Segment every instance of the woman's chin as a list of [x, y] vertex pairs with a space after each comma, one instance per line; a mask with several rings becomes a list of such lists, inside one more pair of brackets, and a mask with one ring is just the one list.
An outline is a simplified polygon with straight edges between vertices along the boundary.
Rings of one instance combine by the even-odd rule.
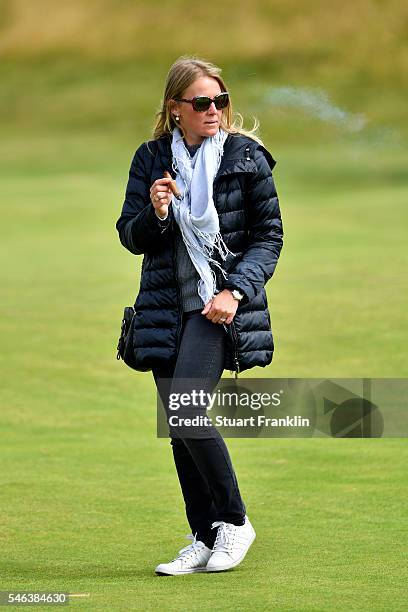
[[217, 124], [213, 126], [205, 126], [202, 135], [206, 137], [211, 136], [213, 136], [218, 132], [219, 128], [219, 124]]

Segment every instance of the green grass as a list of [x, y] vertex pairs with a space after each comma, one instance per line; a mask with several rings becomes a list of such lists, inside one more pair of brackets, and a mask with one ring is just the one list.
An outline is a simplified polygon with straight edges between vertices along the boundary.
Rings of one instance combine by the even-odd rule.
[[[1, 475], [0, 480], [2, 555], [0, 562], [1, 589], [45, 589], [90, 593], [90, 599], [74, 601], [76, 608], [120, 610], [402, 610], [407, 573], [404, 561], [404, 488], [407, 448], [404, 440], [232, 440], [228, 441], [247, 508], [259, 536], [244, 563], [232, 573], [167, 578], [154, 577], [153, 568], [187, 544], [188, 529], [168, 441], [155, 438], [155, 397], [151, 373], [134, 373], [114, 359], [122, 307], [133, 302], [138, 290], [140, 261], [120, 246], [114, 225], [120, 212], [131, 156], [140, 142], [148, 137], [167, 65], [162, 61], [152, 64], [119, 63], [52, 55], [23, 62], [12, 58], [2, 63], [0, 169], [2, 283], [1, 320], [2, 352]], [[397, 85], [374, 97], [375, 83], [324, 73], [312, 80], [293, 67], [276, 72], [274, 65], [253, 60], [227, 63], [225, 71], [239, 109], [260, 116], [264, 140], [278, 162], [274, 174], [280, 199], [285, 233], [284, 246], [275, 276], [267, 286], [277, 351], [272, 366], [248, 371], [243, 376], [297, 377], [406, 377], [407, 212], [406, 127], [402, 120], [405, 100]], [[268, 106], [262, 96], [272, 87], [289, 83], [295, 87], [318, 86], [329, 92], [333, 102], [353, 113], [365, 112], [368, 126], [356, 134], [307, 116], [298, 109]]]
[[294, 441], [242, 440], [229, 443], [240, 481], [258, 537], [244, 564], [229, 574], [158, 579], [151, 570], [187, 543], [182, 534], [188, 533], [181, 507], [180, 495], [167, 441], [154, 440], [154, 409], [147, 393], [135, 388], [133, 398], [128, 394], [125, 401], [112, 400], [111, 407], [101, 405], [87, 397], [70, 403], [71, 413], [58, 418], [58, 404], [53, 406], [54, 417], [38, 419], [38, 423], [11, 425], [9, 442], [3, 449], [4, 468], [9, 476], [3, 479], [2, 493], [8, 511], [1, 531], [7, 546], [1, 565], [2, 588], [65, 590], [76, 593], [90, 593], [90, 600], [74, 602], [75, 607], [86, 609], [154, 609], [279, 610], [403, 610], [401, 596], [407, 577], [402, 561], [404, 550], [404, 495], [400, 488], [405, 472], [406, 456], [399, 441], [340, 441], [324, 440]]

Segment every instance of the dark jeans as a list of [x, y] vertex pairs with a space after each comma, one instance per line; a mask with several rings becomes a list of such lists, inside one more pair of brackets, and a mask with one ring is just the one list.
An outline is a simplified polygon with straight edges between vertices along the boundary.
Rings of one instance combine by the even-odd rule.
[[[212, 548], [217, 530], [211, 530], [211, 524], [215, 521], [223, 521], [239, 525], [243, 525], [246, 510], [239, 491], [237, 480], [225, 442], [217, 430], [212, 428], [211, 437], [198, 438], [178, 437], [171, 434], [171, 442], [175, 464], [185, 503], [187, 519], [193, 534], [197, 533], [197, 538]], [[175, 389], [180, 390], [180, 379], [200, 379], [200, 389], [211, 393], [218, 383], [223, 371], [225, 344], [225, 332], [222, 325], [213, 323], [201, 314], [201, 310], [184, 313], [179, 352], [174, 368], [164, 366], [153, 370], [153, 375], [164, 406], [168, 415], [168, 397]]]

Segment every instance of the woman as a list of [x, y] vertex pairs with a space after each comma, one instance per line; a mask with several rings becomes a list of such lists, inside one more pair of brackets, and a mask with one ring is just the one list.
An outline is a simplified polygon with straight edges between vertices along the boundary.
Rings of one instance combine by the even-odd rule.
[[[171, 66], [167, 77], [162, 108], [158, 115], [153, 140], [138, 147], [132, 162], [122, 213], [116, 225], [122, 244], [133, 254], [143, 254], [140, 290], [135, 304], [136, 320], [133, 342], [136, 368], [143, 371], [151, 370], [166, 411], [169, 417], [169, 394], [186, 390], [186, 382], [199, 379], [201, 389], [212, 392], [225, 369], [238, 372], [271, 363], [274, 347], [264, 285], [273, 274], [281, 251], [283, 231], [278, 200], [271, 171], [276, 163], [254, 133], [244, 131], [234, 118], [228, 91], [217, 66], [196, 58], [182, 57]], [[215, 428], [205, 427], [190, 433], [174, 428], [170, 432], [172, 449], [193, 540], [174, 560], [156, 566], [156, 574], [176, 575], [204, 571], [223, 571], [239, 565], [255, 538], [255, 532], [248, 518], [225, 442]], [[180, 195], [177, 199], [170, 185], [174, 178]], [[163, 176], [167, 170], [172, 177]]]

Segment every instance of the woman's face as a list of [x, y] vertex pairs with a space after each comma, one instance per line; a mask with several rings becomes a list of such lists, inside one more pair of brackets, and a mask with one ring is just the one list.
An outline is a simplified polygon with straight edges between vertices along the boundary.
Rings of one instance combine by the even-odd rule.
[[[173, 115], [179, 115], [180, 121], [176, 123], [184, 129], [187, 144], [200, 144], [205, 138], [214, 136], [217, 132], [220, 125], [222, 110], [217, 110], [213, 101], [207, 111], [199, 112], [195, 111], [190, 103], [182, 102], [177, 102], [172, 109]], [[190, 100], [194, 97], [204, 95], [213, 98], [221, 92], [220, 86], [217, 80], [211, 77], [198, 77], [183, 93], [181, 97]]]

